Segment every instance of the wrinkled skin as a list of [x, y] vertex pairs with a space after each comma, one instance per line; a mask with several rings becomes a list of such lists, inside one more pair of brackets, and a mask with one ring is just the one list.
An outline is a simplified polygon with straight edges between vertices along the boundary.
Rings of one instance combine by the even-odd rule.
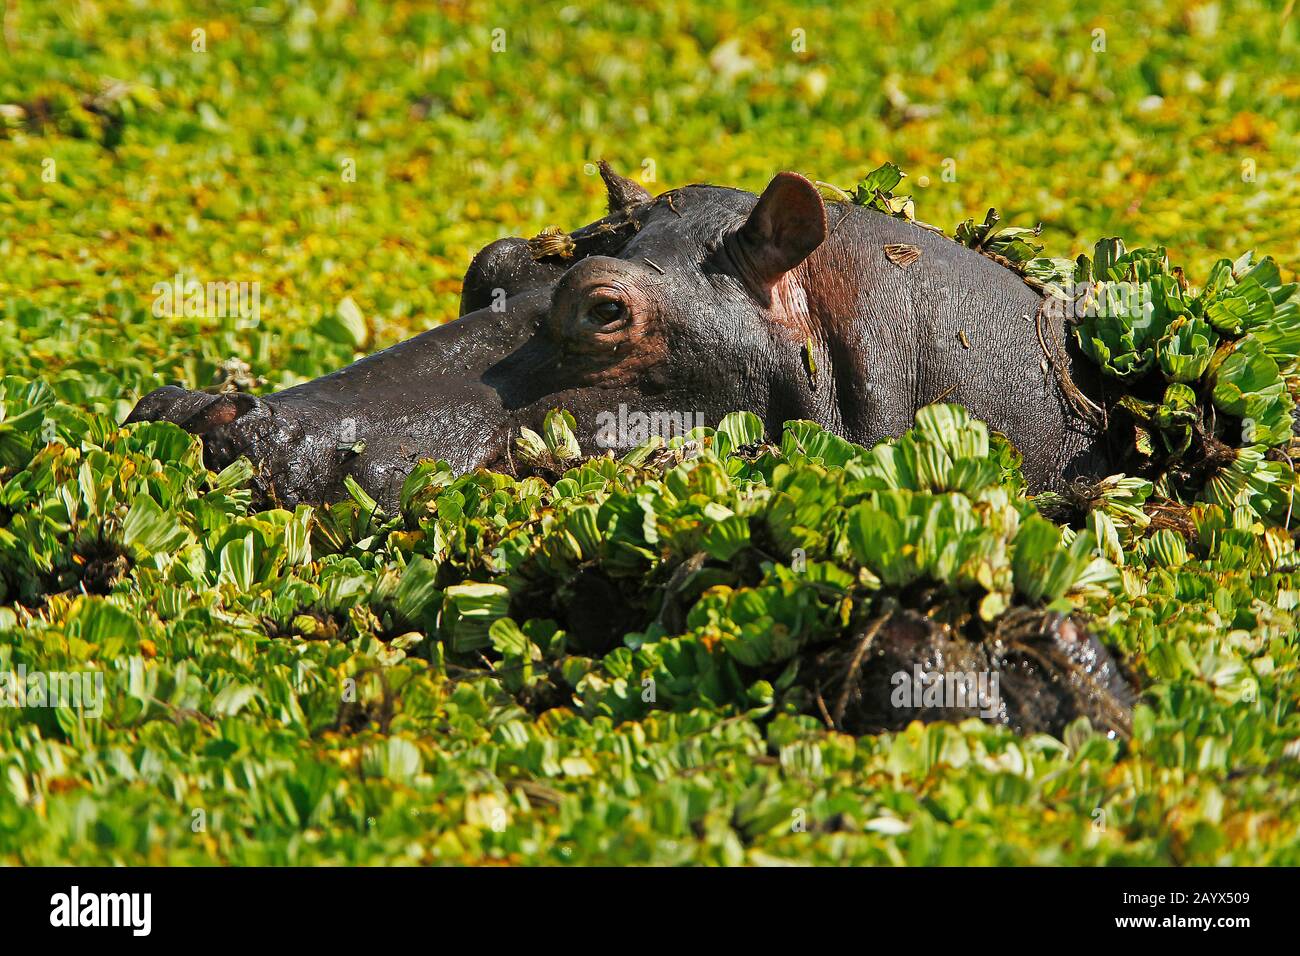
[[[310, 382], [264, 397], [233, 393], [213, 395], [169, 387], [146, 394], [127, 421], [166, 419], [202, 436], [209, 465], [217, 468], [245, 454], [258, 466], [258, 487], [266, 503], [288, 505], [337, 499], [349, 474], [385, 505], [396, 501], [404, 477], [420, 458], [444, 458], [459, 472], [485, 466], [513, 470], [512, 443], [522, 425], [538, 429], [547, 410], [560, 407], [573, 413], [582, 450], [599, 453], [598, 415], [633, 412], [700, 415], [710, 426], [734, 409], [752, 410], [776, 436], [787, 419], [810, 419], [853, 441], [868, 444], [907, 429], [917, 408], [936, 401], [959, 402], [1017, 444], [1034, 490], [1107, 473], [1100, 435], [1073, 410], [1046, 364], [1044, 347], [1068, 342], [1060, 318], [1037, 317], [1041, 299], [1012, 271], [931, 231], [862, 207], [824, 203], [814, 185], [794, 173], [778, 174], [759, 198], [740, 190], [702, 185], [675, 190], [655, 198], [605, 169], [611, 214], [569, 235], [570, 247], [549, 249], [516, 237], [492, 243], [476, 256], [465, 277], [460, 318]], [[1087, 365], [1061, 348], [1059, 360], [1086, 395], [1097, 389]], [[894, 243], [914, 246], [920, 257], [903, 267], [885, 253]], [[614, 442], [615, 454], [636, 442]]]

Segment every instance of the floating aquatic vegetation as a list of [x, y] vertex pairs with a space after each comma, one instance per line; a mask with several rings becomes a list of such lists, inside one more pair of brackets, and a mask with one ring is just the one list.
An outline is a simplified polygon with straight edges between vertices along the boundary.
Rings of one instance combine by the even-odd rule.
[[[136, 397], [168, 381], [219, 388], [232, 355], [279, 389], [351, 362], [367, 325], [377, 345], [400, 340], [453, 312], [466, 262], [485, 241], [532, 223], [586, 221], [604, 190], [583, 165], [612, 150], [626, 170], [653, 155], [661, 181], [762, 182], [799, 152], [907, 148], [928, 164], [938, 143], [959, 146], [958, 184], [893, 187], [943, 206], [949, 219], [977, 189], [1052, 199], [1051, 221], [1086, 235], [1145, 192], [1136, 227], [1176, 235], [1206, 280], [1215, 244], [1246, 232], [1275, 250], [1294, 240], [1295, 177], [1277, 176], [1295, 152], [1295, 121], [1259, 105], [1288, 100], [1295, 79], [1278, 69], [1278, 19], [1246, 4], [1218, 4], [1213, 38], [1180, 5], [1148, 4], [1100, 63], [1118, 108], [1107, 124], [1077, 102], [1096, 82], [1063, 68], [1080, 49], [1077, 31], [1039, 29], [1077, 16], [1074, 6], [953, 3], [863, 7], [863, 29], [842, 29], [836, 5], [807, 5], [811, 60], [781, 67], [765, 42], [736, 49], [758, 67], [719, 86], [709, 47], [754, 14], [743, 2], [678, 5], [691, 35], [666, 50], [657, 11], [584, 17], [581, 30], [517, 0], [492, 7], [545, 39], [510, 37], [529, 70], [466, 40], [467, 20], [376, 3], [262, 5], [205, 22], [207, 53], [192, 55], [190, 28], [144, 4], [102, 0], [92, 5], [21, 4], [0, 115], [8, 245], [0, 256], [0, 368], [7, 379], [0, 435], [0, 673], [94, 671], [106, 679], [103, 717], [81, 722], [70, 709], [0, 707], [0, 861], [6, 865], [819, 864], [881, 865], [1300, 864], [1296, 554], [1282, 520], [1201, 502], [1178, 506], [1125, 484], [1069, 522], [1092, 530], [1122, 576], [1122, 590], [1072, 598], [1071, 614], [1136, 670], [1141, 695], [1124, 742], [1075, 722], [1051, 738], [937, 709], [899, 730], [857, 737], [828, 729], [815, 704], [810, 662], [757, 678], [685, 620], [715, 582], [742, 594], [771, 580], [800, 594], [774, 616], [799, 627], [817, 607], [818, 655], [856, 651], [861, 622], [839, 616], [860, 567], [827, 533], [866, 466], [861, 449], [803, 422], [755, 442], [746, 428], [710, 440], [719, 461], [673, 473], [700, 449], [643, 447], [628, 463], [568, 459], [553, 475], [457, 477], [434, 462], [418, 463], [393, 514], [372, 511], [357, 497], [308, 513], [247, 513], [244, 482], [198, 472], [192, 440], [170, 426], [117, 428]], [[202, 265], [197, 279], [261, 279], [263, 322], [150, 314], [150, 284]], [[506, 586], [513, 614], [490, 623], [487, 647], [451, 651], [447, 591], [468, 581]], [[1127, 171], [1137, 103], [1162, 84], [1167, 130], [1143, 152], [1170, 176], [1148, 193], [1145, 164]], [[918, 78], [917, 103], [947, 102], [942, 116], [915, 117], [872, 94], [886, 75]], [[1019, 498], [1013, 449], [989, 435], [1000, 485]], [[110, 95], [101, 76], [148, 82], [158, 105]], [[1261, 163], [1258, 185], [1231, 182], [1245, 151]], [[1021, 269], [1050, 282], [1060, 262], [1037, 256]], [[1152, 370], [1143, 401], [1163, 400], [1166, 377]], [[154, 550], [177, 525], [190, 534], [175, 550]], [[1172, 377], [1201, 395], [1203, 368]], [[1080, 164], [1120, 171], [1079, 182]], [[1272, 350], [1276, 324], [1250, 332]], [[83, 466], [96, 510], [80, 504]], [[843, 686], [823, 682], [830, 711]], [[925, 41], [863, 44], [878, 35]], [[353, 295], [365, 322], [339, 304]], [[989, 62], [1002, 37], [1006, 64]]]
[[1296, 477], [1287, 451], [1293, 440], [1295, 393], [1291, 385], [1300, 355], [1300, 302], [1295, 283], [1284, 284], [1271, 258], [1254, 262], [1251, 253], [1216, 264], [1202, 289], [1191, 288], [1180, 271], [1170, 268], [1164, 249], [1127, 251], [1118, 239], [1099, 242], [1090, 261], [1080, 256], [1072, 302], [1082, 305], [1073, 327], [1080, 349], [1122, 387], [1112, 404], [1135, 424], [1134, 451], [1164, 497], [1187, 503], [1200, 499], [1228, 506], [1244, 505], [1275, 521], [1289, 513]]

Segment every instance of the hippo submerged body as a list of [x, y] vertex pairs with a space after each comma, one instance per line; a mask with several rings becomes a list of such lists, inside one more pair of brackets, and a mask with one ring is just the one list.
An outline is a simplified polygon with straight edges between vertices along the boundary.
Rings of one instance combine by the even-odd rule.
[[1015, 272], [926, 228], [852, 204], [825, 203], [813, 183], [794, 173], [777, 174], [760, 197], [737, 189], [695, 184], [654, 197], [602, 167], [610, 193], [610, 215], [575, 232], [495, 241], [476, 256], [465, 278], [461, 317], [311, 382], [263, 397], [237, 393], [211, 395], [168, 386], [145, 395], [127, 421], [166, 419], [202, 436], [210, 466], [219, 467], [245, 454], [259, 467], [258, 487], [267, 501], [284, 505], [338, 499], [349, 474], [382, 503], [395, 502], [405, 476], [420, 458], [445, 458], [457, 471], [513, 467], [511, 447], [522, 426], [537, 429], [547, 411], [561, 406], [574, 414], [583, 451], [627, 450], [637, 437], [612, 434], [607, 422], [630, 413], [711, 426], [729, 411], [752, 410], [776, 436], [787, 419], [810, 419], [854, 442], [869, 444], [909, 428], [916, 410], [935, 401], [957, 402], [1010, 438], [1021, 452], [1031, 489], [1107, 474], [1100, 432], [1073, 409], [1054, 371], [1061, 367], [1085, 393], [1096, 388], [1088, 363], [1073, 359], [1063, 322]]

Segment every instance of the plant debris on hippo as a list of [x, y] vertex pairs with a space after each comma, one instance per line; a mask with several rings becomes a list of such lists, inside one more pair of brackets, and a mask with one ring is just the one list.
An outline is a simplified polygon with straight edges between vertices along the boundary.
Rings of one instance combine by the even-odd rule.
[[[127, 421], [168, 420], [202, 437], [208, 464], [217, 469], [244, 455], [255, 464], [258, 500], [281, 507], [339, 499], [349, 476], [386, 507], [394, 506], [405, 477], [421, 458], [442, 458], [460, 473], [481, 467], [518, 472], [511, 448], [522, 428], [540, 429], [546, 412], [561, 407], [573, 414], [579, 444], [622, 453], [639, 441], [601, 434], [601, 419], [624, 410], [713, 425], [732, 410], [753, 411], [775, 435], [787, 420], [808, 419], [853, 442], [869, 445], [907, 430], [919, 408], [941, 401], [963, 405], [1018, 447], [1030, 490], [1058, 489], [1111, 472], [1103, 428], [1078, 409], [1098, 390], [1097, 371], [1070, 342], [1063, 316], [1013, 270], [930, 229], [853, 203], [825, 202], [813, 182], [789, 171], [775, 176], [761, 195], [710, 185], [686, 186], [655, 197], [601, 165], [609, 196], [608, 216], [568, 234], [551, 229], [534, 238], [494, 241], [474, 257], [463, 282], [461, 317], [323, 377], [267, 396], [160, 388], [143, 397]], [[889, 705], [888, 674], [898, 670], [998, 672], [1009, 704], [983, 716], [1021, 730], [1059, 732], [1080, 715], [1111, 732], [1126, 732], [1131, 695], [1104, 647], [1070, 619], [1040, 614], [986, 640], [901, 609], [874, 635], [822, 653], [809, 667], [822, 715], [839, 728], [859, 733], [965, 712]]]

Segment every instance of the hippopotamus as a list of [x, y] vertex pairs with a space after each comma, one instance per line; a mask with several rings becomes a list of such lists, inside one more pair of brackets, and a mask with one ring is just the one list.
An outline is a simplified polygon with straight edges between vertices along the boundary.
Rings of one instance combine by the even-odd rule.
[[1043, 295], [1007, 266], [921, 225], [851, 202], [826, 201], [813, 181], [793, 172], [780, 172], [760, 194], [700, 183], [653, 195], [601, 164], [609, 198], [607, 215], [570, 233], [553, 228], [532, 239], [513, 237], [493, 241], [472, 258], [463, 282], [461, 316], [325, 376], [269, 395], [198, 392], [171, 385], [145, 394], [126, 421], [169, 420], [202, 437], [207, 463], [215, 469], [245, 455], [257, 466], [256, 488], [267, 504], [321, 503], [342, 498], [349, 475], [384, 506], [396, 503], [404, 477], [421, 458], [444, 459], [458, 472], [519, 467], [511, 448], [523, 427], [538, 429], [549, 409], [569, 410], [583, 451], [621, 453], [639, 437], [606, 428], [613, 414], [714, 425], [729, 411], [749, 410], [776, 436], [788, 419], [809, 419], [851, 441], [867, 445], [908, 429], [918, 408], [940, 401], [962, 404], [1019, 448], [1030, 490], [1045, 490], [1108, 473], [1103, 430], [1079, 409], [1099, 388], [1092, 366], [1076, 350], [1059, 311], [1045, 310]]

